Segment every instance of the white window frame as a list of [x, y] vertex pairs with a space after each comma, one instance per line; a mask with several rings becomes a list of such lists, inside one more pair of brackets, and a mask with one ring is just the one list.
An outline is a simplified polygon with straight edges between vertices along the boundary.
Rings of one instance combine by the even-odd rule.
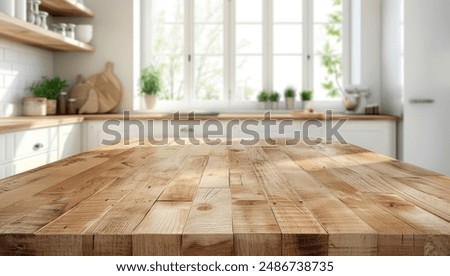
[[[195, 65], [193, 61], [195, 56], [194, 47], [194, 0], [185, 0], [185, 60], [184, 81], [186, 96], [183, 101], [158, 101], [157, 110], [171, 111], [182, 110], [193, 110], [236, 111], [241, 111], [245, 110], [254, 111], [258, 109], [258, 101], [235, 101], [236, 92], [234, 88], [236, 84], [235, 71], [235, 50], [236, 4], [235, 0], [224, 0], [224, 81], [224, 101], [204, 101], [196, 100], [193, 89], [194, 83]], [[273, 4], [275, 0], [263, 0], [263, 30], [264, 34], [263, 41], [263, 90], [273, 91]], [[304, 38], [303, 43], [303, 85], [305, 89], [313, 86], [314, 47], [313, 42], [313, 0], [304, 0], [303, 17]], [[351, 83], [352, 72], [351, 67], [351, 0], [343, 0], [343, 15], [344, 19], [343, 42], [343, 62], [344, 66], [343, 79], [344, 88]], [[150, 31], [146, 30], [145, 26], [150, 26], [152, 19], [148, 14], [152, 14], [150, 0], [141, 0], [142, 7], [141, 12], [142, 23], [141, 34], [141, 59], [142, 69], [151, 64], [151, 47], [146, 47], [152, 42], [152, 35]], [[318, 110], [330, 109], [342, 111], [343, 107], [340, 101], [332, 100], [328, 101], [314, 101], [313, 106]]]

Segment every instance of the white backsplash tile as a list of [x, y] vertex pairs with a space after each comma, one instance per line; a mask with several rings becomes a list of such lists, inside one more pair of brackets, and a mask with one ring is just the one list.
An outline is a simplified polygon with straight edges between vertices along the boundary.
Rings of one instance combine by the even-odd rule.
[[44, 50], [3, 39], [0, 39], [0, 117], [5, 117], [19, 115], [21, 114], [21, 101], [24, 96], [29, 96], [30, 94], [27, 90], [34, 81], [38, 81], [43, 76], [53, 76], [54, 72], [54, 56], [53, 52]]

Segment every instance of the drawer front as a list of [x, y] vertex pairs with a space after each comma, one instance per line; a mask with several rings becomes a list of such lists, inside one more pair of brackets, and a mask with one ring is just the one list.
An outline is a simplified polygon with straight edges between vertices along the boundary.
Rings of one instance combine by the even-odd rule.
[[45, 128], [26, 131], [14, 133], [14, 150], [14, 158], [20, 158], [25, 157], [36, 154], [44, 153], [48, 152], [57, 148], [57, 130], [56, 126], [51, 128]]
[[56, 150], [49, 152], [31, 157], [16, 161], [13, 165], [14, 167], [14, 174], [18, 174], [47, 164], [50, 163], [57, 161], [57, 159], [58, 155]]

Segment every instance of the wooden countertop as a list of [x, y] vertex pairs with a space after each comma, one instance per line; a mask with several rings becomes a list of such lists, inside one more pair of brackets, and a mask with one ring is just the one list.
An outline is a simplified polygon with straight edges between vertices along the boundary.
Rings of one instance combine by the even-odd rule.
[[38, 128], [49, 127], [67, 124], [79, 123], [83, 121], [83, 117], [79, 116], [46, 116], [44, 117], [16, 117], [0, 118], [0, 133], [18, 131], [33, 129]]
[[[94, 115], [83, 115], [61, 116], [29, 117], [14, 117], [0, 118], [0, 133], [27, 130], [35, 128], [48, 127], [94, 120], [111, 120], [109, 119], [123, 120], [124, 114], [96, 114]], [[264, 119], [264, 111], [260, 113], [222, 113], [217, 116], [205, 115], [200, 114], [195, 116], [195, 119], [202, 120], [208, 120], [212, 119], [223, 120], [247, 120], [251, 119], [260, 120]], [[326, 116], [324, 113], [287, 113], [272, 113], [271, 118], [275, 120], [307, 120], [312, 119], [321, 120], [325, 120]], [[389, 115], [359, 115], [333, 114], [333, 120], [345, 119], [352, 120], [384, 120], [395, 121], [400, 118]], [[130, 119], [141, 120], [151, 120], [174, 119], [174, 113], [134, 113], [130, 115]], [[187, 114], [183, 114], [179, 117], [182, 121], [188, 119]]]
[[299, 145], [283, 146], [281, 139], [278, 146], [259, 145], [246, 147], [238, 145], [202, 146], [181, 146], [173, 144], [156, 147], [147, 145], [111, 146], [84, 153], [8, 179], [0, 181], [0, 255], [299, 255], [450, 255], [450, 178], [350, 145]]

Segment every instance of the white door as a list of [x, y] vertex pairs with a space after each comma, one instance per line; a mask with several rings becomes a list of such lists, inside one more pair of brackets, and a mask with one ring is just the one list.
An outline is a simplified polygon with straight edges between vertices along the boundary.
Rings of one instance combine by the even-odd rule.
[[405, 36], [405, 106], [404, 137], [404, 160], [434, 171], [450, 175], [450, 45], [450, 0], [404, 0]]

